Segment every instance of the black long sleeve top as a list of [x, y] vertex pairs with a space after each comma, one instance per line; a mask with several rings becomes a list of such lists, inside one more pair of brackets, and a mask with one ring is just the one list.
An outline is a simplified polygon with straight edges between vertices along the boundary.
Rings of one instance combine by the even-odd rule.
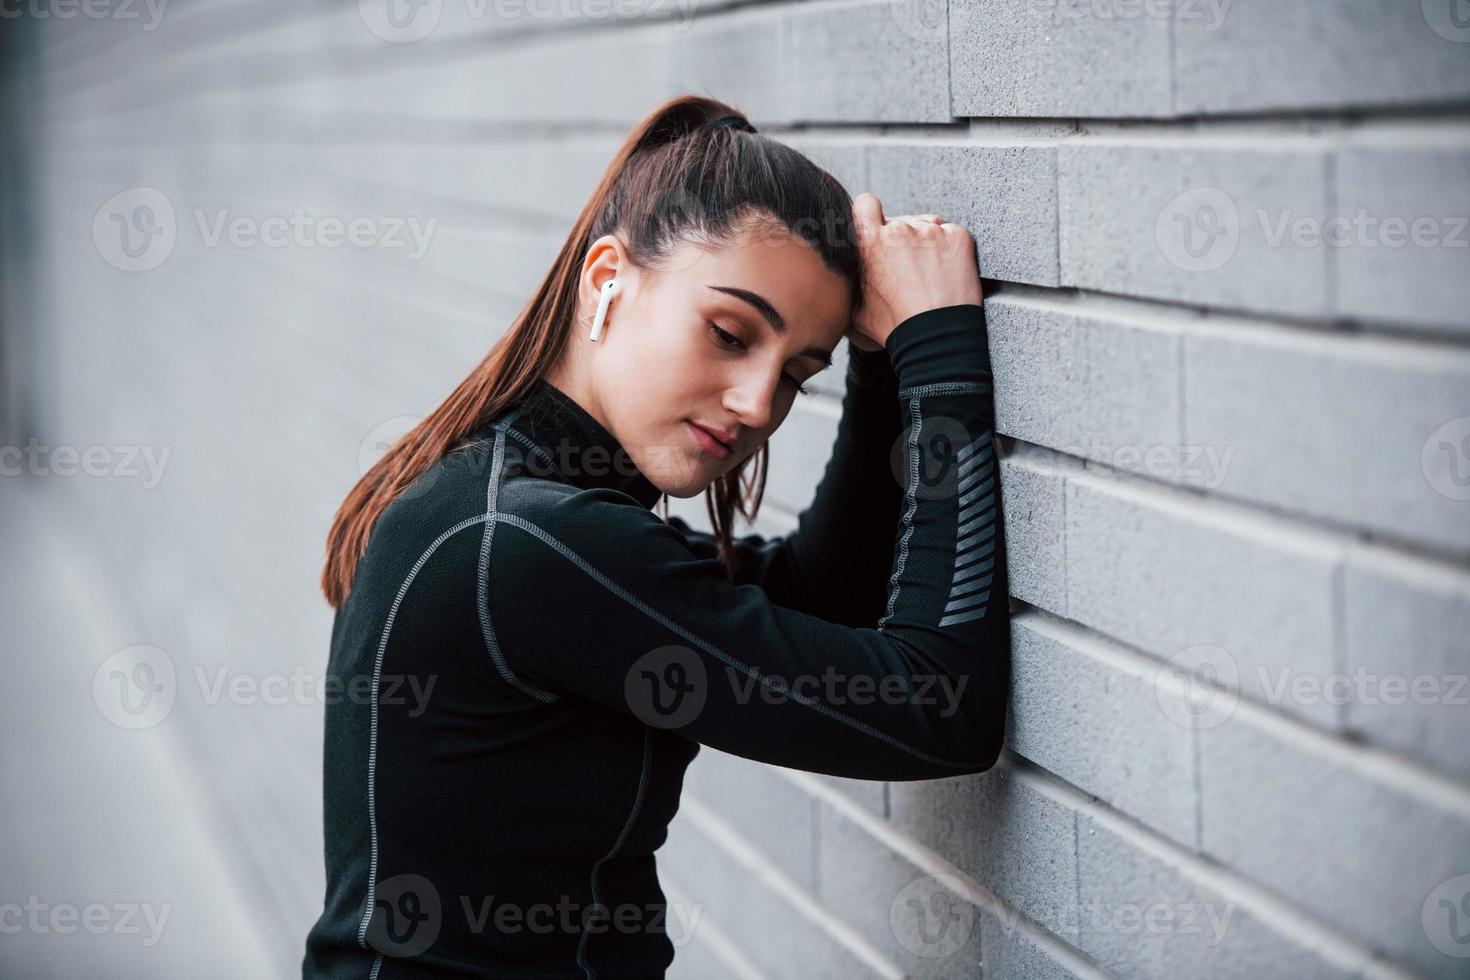
[[738, 537], [738, 574], [727, 579], [711, 535], [650, 511], [660, 494], [606, 429], [572, 399], [545, 380], [404, 492], [380, 517], [331, 632], [324, 750], [325, 903], [306, 941], [303, 977], [661, 978], [675, 953], [654, 856], [677, 809], [685, 769], [702, 744], [777, 765], [856, 778], [910, 780], [978, 773], [994, 763], [1003, 738], [1009, 669], [1008, 596], [987, 337], [980, 304], [929, 309], [902, 322], [879, 352], [851, 348], [836, 444], [813, 500], [789, 535]]

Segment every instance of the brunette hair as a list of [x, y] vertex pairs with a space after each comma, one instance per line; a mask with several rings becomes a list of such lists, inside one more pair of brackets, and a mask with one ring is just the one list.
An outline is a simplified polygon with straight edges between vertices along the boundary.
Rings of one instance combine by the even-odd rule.
[[[854, 311], [862, 301], [862, 271], [850, 196], [838, 180], [794, 148], [755, 132], [738, 110], [716, 99], [685, 95], [665, 101], [639, 123], [622, 144], [572, 228], [531, 300], [470, 374], [432, 412], [399, 439], [357, 482], [338, 509], [328, 534], [321, 586], [332, 608], [344, 603], [374, 524], [387, 506], [436, 462], [523, 397], [558, 362], [578, 313], [580, 273], [590, 244], [606, 234], [616, 234], [632, 263], [653, 270], [686, 240], [716, 247], [733, 243], [750, 220], [772, 221], [816, 250], [826, 266], [848, 281]], [[706, 489], [706, 505], [726, 575], [735, 575], [731, 527], [736, 510], [750, 522], [758, 510], [765, 483], [768, 446], [764, 446]], [[738, 117], [737, 125], [709, 125], [729, 114]], [[747, 481], [741, 478], [751, 460], [756, 460], [756, 474]]]

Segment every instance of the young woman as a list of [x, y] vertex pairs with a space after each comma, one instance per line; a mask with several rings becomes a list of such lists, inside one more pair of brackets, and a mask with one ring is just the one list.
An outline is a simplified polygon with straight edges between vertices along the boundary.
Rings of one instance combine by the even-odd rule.
[[[993, 765], [1002, 744], [1009, 668], [1007, 592], [987, 342], [973, 239], [935, 214], [886, 218], [873, 194], [852, 200], [832, 176], [715, 100], [686, 96], [659, 106], [624, 143], [529, 305], [470, 376], [358, 482], [331, 526], [323, 587], [336, 612], [328, 672], [339, 692], [326, 711], [324, 791], [326, 906], [307, 938], [304, 977], [660, 978], [674, 957], [654, 858], [678, 805], [684, 770], [702, 745], [781, 766], [871, 780], [913, 780], [978, 773]], [[834, 453], [796, 531], [781, 537], [731, 536], [732, 515], [753, 516], [764, 486], [767, 441], [845, 335], [849, 360]], [[715, 534], [653, 512], [663, 497], [704, 493]]]

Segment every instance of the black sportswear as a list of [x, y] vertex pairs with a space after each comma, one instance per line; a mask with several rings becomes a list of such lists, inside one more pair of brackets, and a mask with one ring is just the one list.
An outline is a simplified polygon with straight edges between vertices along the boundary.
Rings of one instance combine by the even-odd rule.
[[994, 763], [1002, 743], [1009, 664], [1009, 622], [990, 370], [982, 306], [967, 304], [928, 310], [902, 322], [879, 352], [851, 348], [837, 441], [814, 499], [790, 535], [739, 537], [739, 575], [727, 581], [710, 535], [650, 511], [660, 495], [606, 428], [546, 380], [438, 463], [382, 513], [333, 627], [328, 674], [344, 696], [328, 701], [325, 726], [324, 817], [327, 885], [323, 912], [307, 937], [303, 977], [660, 978], [674, 956], [654, 857], [678, 804], [684, 771], [701, 745], [796, 769], [877, 780], [915, 780], [980, 772]]

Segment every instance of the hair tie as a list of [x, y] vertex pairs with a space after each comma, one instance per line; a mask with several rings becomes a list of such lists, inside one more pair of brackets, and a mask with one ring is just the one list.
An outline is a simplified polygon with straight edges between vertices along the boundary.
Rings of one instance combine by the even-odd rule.
[[757, 133], [756, 128], [743, 116], [736, 114], [726, 114], [709, 123], [708, 128], [713, 129], [722, 126], [731, 126], [752, 133]]

